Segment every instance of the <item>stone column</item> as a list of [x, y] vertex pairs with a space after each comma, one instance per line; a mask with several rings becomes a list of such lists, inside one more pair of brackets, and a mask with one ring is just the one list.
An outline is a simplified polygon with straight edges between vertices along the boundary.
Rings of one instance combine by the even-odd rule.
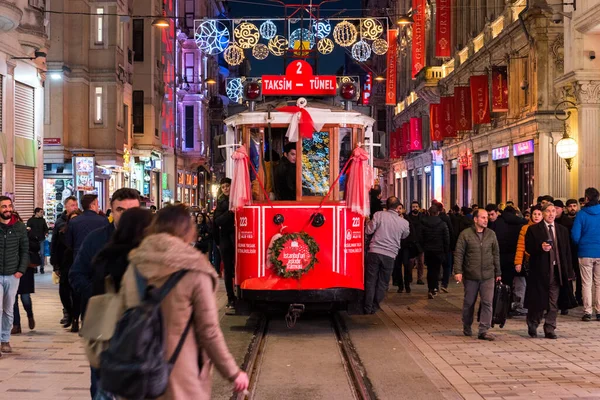
[[488, 192], [486, 203], [498, 204], [498, 199], [496, 199], [496, 162], [492, 160], [492, 149], [490, 146], [488, 149], [488, 157], [487, 180]]
[[464, 206], [465, 200], [463, 197], [463, 179], [464, 167], [459, 162], [457, 169], [457, 201], [460, 207]]
[[446, 206], [448, 210], [454, 205], [454, 200], [450, 198], [451, 194], [450, 184], [451, 178], [451, 162], [444, 159], [443, 168], [443, 172], [442, 193], [443, 199], [441, 200]]
[[600, 159], [599, 155], [600, 149], [600, 81], [578, 81], [575, 85], [575, 93], [578, 105], [578, 137], [577, 139], [579, 147], [578, 154], [573, 163], [573, 169], [572, 173], [576, 172], [578, 176], [577, 197], [583, 196], [585, 189], [589, 187], [598, 187], [600, 172]]
[[[471, 188], [472, 198], [470, 204], [477, 203], [481, 208], [485, 207], [485, 204], [479, 204], [478, 191], [479, 187], [478, 176], [479, 175], [478, 160], [477, 154], [472, 154], [471, 179], [472, 179]], [[482, 199], [483, 202], [486, 199]]]
[[512, 141], [509, 147], [509, 163], [507, 171], [507, 196], [506, 201], [512, 200], [515, 204], [519, 204], [518, 199], [518, 186], [519, 182], [518, 175], [519, 166], [518, 164], [519, 160], [515, 156], [513, 150]]

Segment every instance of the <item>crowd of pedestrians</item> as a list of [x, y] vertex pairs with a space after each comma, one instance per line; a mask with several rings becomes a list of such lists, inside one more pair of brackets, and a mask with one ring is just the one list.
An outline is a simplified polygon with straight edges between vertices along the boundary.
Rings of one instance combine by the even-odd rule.
[[408, 213], [396, 197], [387, 198], [386, 208], [381, 205], [381, 189], [376, 185], [371, 191], [371, 215], [366, 224], [368, 248], [365, 267], [365, 290], [364, 313], [375, 313], [386, 294], [390, 276], [399, 293], [411, 293], [412, 269], [417, 268], [417, 284], [423, 284], [423, 263], [427, 268], [428, 299], [433, 300], [441, 293], [446, 293], [451, 276], [465, 288], [462, 317], [464, 334], [471, 337], [476, 300], [480, 299], [478, 339], [495, 340], [489, 332], [492, 319], [494, 293], [497, 281], [511, 288], [509, 317], [525, 317], [529, 335], [537, 338], [539, 325], [543, 323], [544, 338], [556, 339], [557, 316], [559, 312], [565, 316], [572, 308], [583, 306], [583, 321], [600, 320], [600, 237], [597, 233], [600, 223], [599, 192], [594, 188], [588, 188], [582, 198], [563, 201], [548, 195], [539, 197], [536, 204], [525, 210], [519, 210], [513, 202], [466, 207], [453, 206], [447, 214], [443, 204], [434, 200], [429, 210], [422, 210], [418, 202], [413, 201]]

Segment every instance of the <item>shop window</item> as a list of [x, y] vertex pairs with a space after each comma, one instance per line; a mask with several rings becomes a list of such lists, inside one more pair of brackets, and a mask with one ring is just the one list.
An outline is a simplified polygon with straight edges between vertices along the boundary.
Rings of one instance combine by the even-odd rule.
[[133, 45], [132, 43], [134, 54], [134, 61], [140, 62], [144, 61], [144, 19], [134, 19], [133, 22]]
[[189, 105], [185, 107], [185, 148], [190, 149], [194, 148], [194, 105]]
[[133, 91], [132, 95], [133, 117], [133, 133], [144, 133], [144, 91]]
[[102, 123], [103, 121], [103, 88], [101, 87], [96, 87], [95, 90], [95, 123]]
[[96, 17], [96, 24], [95, 43], [98, 44], [103, 44], [104, 40], [104, 9], [102, 8], [97, 8], [96, 11], [97, 16]]

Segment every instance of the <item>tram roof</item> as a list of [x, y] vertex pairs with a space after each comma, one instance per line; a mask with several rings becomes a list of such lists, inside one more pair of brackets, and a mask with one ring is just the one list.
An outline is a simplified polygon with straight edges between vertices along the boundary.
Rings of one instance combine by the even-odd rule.
[[[358, 111], [347, 111], [338, 106], [331, 105], [331, 101], [315, 100], [309, 100], [306, 108], [314, 122], [318, 124], [335, 124], [339, 125], [348, 124], [353, 124], [362, 125], [366, 127], [374, 125], [374, 119]], [[267, 124], [269, 105], [271, 108], [271, 124], [289, 124], [292, 117], [292, 113], [276, 111], [277, 108], [291, 105], [295, 105], [295, 101], [277, 100], [257, 104], [254, 111], [247, 110], [228, 117], [224, 121], [226, 125], [231, 125], [236, 126], [254, 124]]]

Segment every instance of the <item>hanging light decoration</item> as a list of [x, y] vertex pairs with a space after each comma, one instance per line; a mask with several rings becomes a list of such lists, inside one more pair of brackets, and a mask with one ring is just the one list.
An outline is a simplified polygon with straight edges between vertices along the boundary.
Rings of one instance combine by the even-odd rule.
[[240, 102], [242, 98], [243, 90], [242, 78], [234, 78], [227, 81], [226, 88], [226, 93], [228, 98], [237, 103], [241, 103]]
[[208, 55], [215, 55], [219, 54], [225, 50], [229, 44], [229, 32], [226, 26], [222, 22], [215, 20], [207, 20], [198, 25], [196, 29], [194, 38], [199, 50]]
[[334, 39], [337, 44], [343, 47], [348, 47], [355, 43], [358, 35], [357, 29], [354, 25], [347, 21], [343, 21], [338, 23], [334, 29], [333, 34]]
[[377, 20], [372, 18], [368, 18], [361, 21], [361, 27], [360, 25], [361, 34], [362, 38], [370, 40], [374, 40], [380, 37], [383, 32], [383, 27], [381, 23]]
[[227, 48], [224, 52], [224, 59], [229, 65], [236, 66], [241, 64], [245, 58], [244, 54], [243, 49], [234, 44]]
[[315, 44], [315, 36], [312, 32], [307, 29], [299, 28], [292, 32], [289, 38], [289, 48], [297, 50], [309, 50], [313, 48]]
[[368, 60], [371, 55], [371, 47], [365, 40], [361, 40], [357, 42], [352, 46], [352, 55], [354, 59], [360, 62], [364, 62]]
[[320, 53], [324, 55], [327, 55], [333, 52], [334, 48], [334, 43], [331, 39], [327, 38], [324, 38], [318, 42], [317, 48]]
[[258, 43], [252, 50], [252, 54], [255, 58], [259, 60], [263, 60], [267, 58], [269, 54], [269, 50], [267, 46], [261, 43]]
[[270, 20], [267, 20], [260, 25], [260, 29], [259, 30], [260, 34], [264, 39], [269, 40], [273, 38], [277, 33], [277, 28], [275, 24]]
[[270, 39], [268, 43], [268, 48], [274, 56], [283, 56], [285, 53], [287, 49], [288, 45], [288, 41], [285, 37], [280, 35], [277, 35]]
[[331, 25], [329, 21], [327, 20], [319, 20], [312, 25], [312, 28], [316, 37], [320, 39], [324, 39], [325, 38], [331, 33]]
[[258, 28], [254, 24], [247, 22], [243, 22], [237, 26], [234, 30], [234, 36], [236, 40], [238, 46], [243, 49], [249, 49], [254, 47], [258, 42], [260, 38], [260, 34]]
[[372, 47], [372, 51], [377, 55], [383, 55], [387, 53], [389, 47], [387, 41], [383, 39], [377, 39], [373, 42]]

